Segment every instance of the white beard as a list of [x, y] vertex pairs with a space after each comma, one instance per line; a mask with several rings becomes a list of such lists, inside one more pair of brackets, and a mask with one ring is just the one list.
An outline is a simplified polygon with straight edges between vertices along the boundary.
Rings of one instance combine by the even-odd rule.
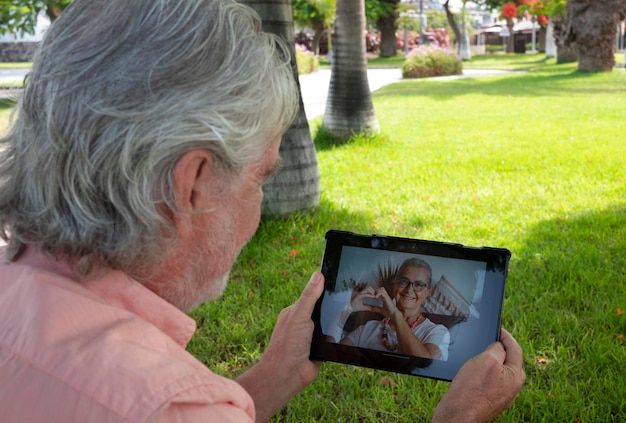
[[205, 248], [196, 248], [191, 255], [184, 258], [174, 256], [170, 261], [176, 262], [176, 267], [168, 272], [172, 276], [159, 284], [153, 284], [150, 288], [165, 300], [184, 312], [188, 312], [205, 302], [213, 300], [221, 296], [225, 289], [229, 278], [230, 267], [217, 271], [215, 257], [221, 257], [217, 254], [213, 254]]
[[185, 306], [184, 305], [182, 309], [187, 312], [192, 310], [196, 308], [202, 304], [216, 299], [220, 297], [223, 293], [227, 285], [229, 277], [229, 273], [226, 273], [213, 282], [208, 288], [201, 296], [201, 297], [194, 300], [190, 298], [189, 300], [192, 300], [191, 304]]

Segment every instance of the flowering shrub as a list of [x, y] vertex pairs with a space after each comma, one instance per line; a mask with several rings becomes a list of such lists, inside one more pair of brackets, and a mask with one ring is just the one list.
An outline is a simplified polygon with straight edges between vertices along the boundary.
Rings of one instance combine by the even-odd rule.
[[403, 78], [417, 78], [452, 75], [462, 74], [462, 61], [456, 54], [438, 47], [428, 45], [424, 45], [412, 50], [407, 56], [402, 66], [402, 72]]
[[[541, 26], [545, 27], [547, 24], [547, 18], [545, 14], [546, 4], [545, 0], [517, 0], [518, 7], [517, 12], [518, 16], [522, 16], [526, 14], [529, 14], [534, 17]], [[565, 1], [562, 0], [564, 5]]]
[[502, 6], [501, 17], [508, 20], [517, 17], [518, 13], [518, 10], [516, 4], [512, 2], [508, 2]]
[[309, 51], [304, 47], [296, 44], [295, 53], [296, 51], [296, 59], [298, 71], [299, 74], [307, 74], [315, 72], [319, 69], [319, 61], [315, 55], [315, 54]]

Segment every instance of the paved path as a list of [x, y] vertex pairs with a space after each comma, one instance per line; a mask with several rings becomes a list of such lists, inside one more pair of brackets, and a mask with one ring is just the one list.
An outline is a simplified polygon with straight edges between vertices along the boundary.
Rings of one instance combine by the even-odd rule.
[[[330, 80], [330, 69], [322, 69], [312, 74], [300, 75], [299, 79], [301, 87], [301, 91], [306, 113], [308, 119], [312, 119], [316, 117], [324, 114], [328, 89]], [[375, 91], [385, 85], [403, 80], [402, 79], [401, 69], [396, 69], [373, 68], [368, 70], [368, 80], [371, 92]], [[436, 78], [442, 80], [455, 79], [469, 77], [497, 75], [512, 73], [511, 71], [489, 70], [464, 70], [463, 75], [446, 76]]]
[[[0, 68], [0, 83], [22, 82], [27, 73], [30, 71], [30, 68]], [[0, 88], [0, 99], [13, 98], [21, 92], [21, 90], [12, 89], [8, 89], [3, 87], [4, 88]]]
[[[306, 113], [308, 119], [312, 119], [323, 114], [325, 109], [327, 95], [331, 73], [329, 69], [321, 69], [314, 73], [302, 75], [299, 76], [301, 91]], [[401, 69], [368, 69], [368, 80], [371, 92], [376, 90], [387, 84], [402, 80]]]
[[16, 81], [22, 81], [24, 77], [30, 70], [30, 68], [0, 68], [0, 83], [12, 82]]

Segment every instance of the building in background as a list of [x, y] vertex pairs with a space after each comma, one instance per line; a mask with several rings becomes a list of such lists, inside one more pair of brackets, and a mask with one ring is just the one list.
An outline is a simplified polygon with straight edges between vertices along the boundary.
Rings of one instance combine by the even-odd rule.
[[0, 62], [30, 62], [34, 51], [50, 23], [49, 19], [43, 13], [39, 19], [34, 34], [6, 34], [0, 35]]

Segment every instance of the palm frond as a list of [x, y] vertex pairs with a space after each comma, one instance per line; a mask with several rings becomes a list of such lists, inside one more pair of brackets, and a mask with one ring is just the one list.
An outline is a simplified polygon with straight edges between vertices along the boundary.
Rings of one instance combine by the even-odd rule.
[[387, 262], [386, 264], [380, 263], [374, 274], [373, 282], [376, 287], [383, 287], [391, 294], [392, 290], [391, 287], [394, 280], [398, 272], [399, 266], [390, 264], [392, 262]]

